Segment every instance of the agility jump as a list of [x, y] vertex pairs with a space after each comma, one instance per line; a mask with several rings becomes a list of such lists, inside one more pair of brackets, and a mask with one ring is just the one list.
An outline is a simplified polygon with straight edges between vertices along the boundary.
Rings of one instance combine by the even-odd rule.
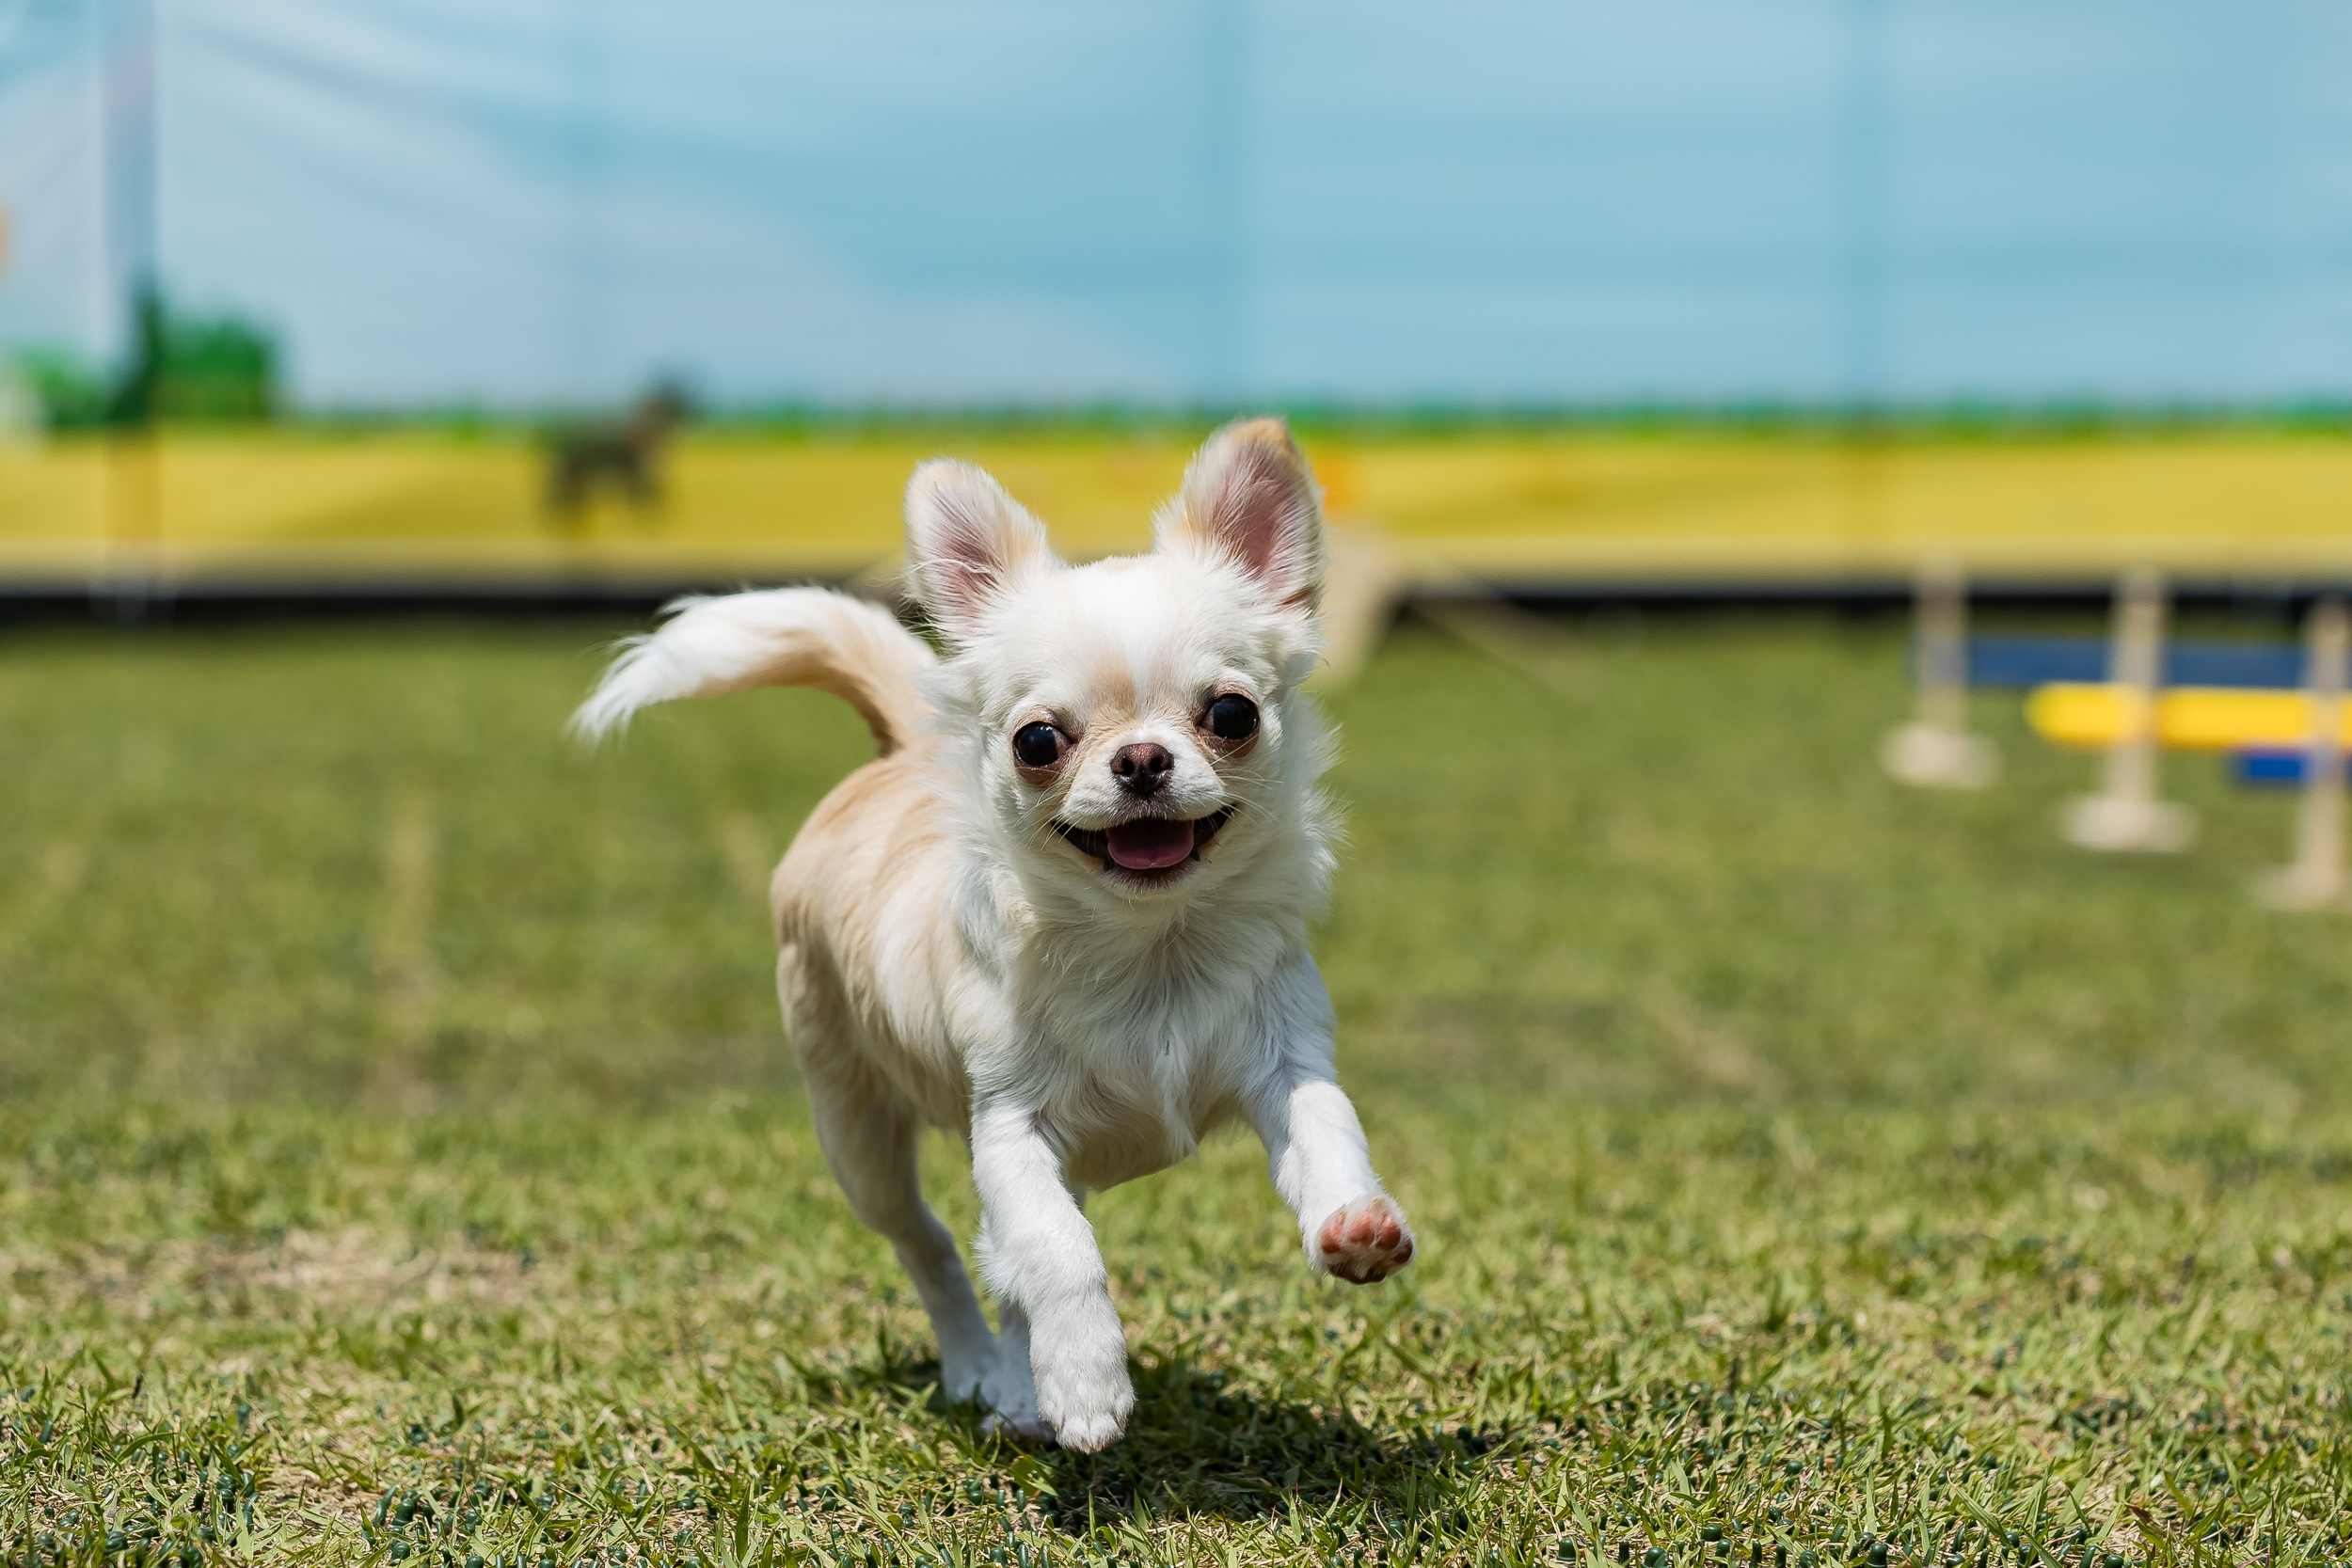
[[1892, 776], [1923, 786], [1984, 787], [1997, 775], [1998, 756], [1989, 740], [1965, 730], [1965, 700], [1970, 688], [2026, 689], [2028, 727], [2051, 744], [2103, 752], [2101, 789], [2067, 803], [2060, 824], [2069, 842], [2102, 852], [2181, 852], [2194, 844], [2196, 825], [2188, 807], [2158, 798], [2159, 754], [2168, 750], [2223, 753], [2234, 783], [2250, 786], [2300, 787], [2294, 860], [2260, 881], [2263, 901], [2282, 909], [2342, 908], [2352, 902], [2344, 856], [2344, 755], [2352, 746], [2352, 709], [2345, 698], [2352, 631], [2342, 601], [2323, 599], [2309, 613], [2305, 645], [2169, 641], [2165, 584], [2153, 569], [2134, 569], [2120, 583], [2110, 639], [1966, 636], [1965, 586], [1956, 567], [1939, 563], [1922, 570], [1918, 594], [1917, 716], [1887, 737], [1881, 758]]

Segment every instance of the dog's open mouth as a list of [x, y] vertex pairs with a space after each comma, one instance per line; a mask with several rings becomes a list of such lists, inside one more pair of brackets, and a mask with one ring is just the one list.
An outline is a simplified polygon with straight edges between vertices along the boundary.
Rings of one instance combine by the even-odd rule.
[[1206, 816], [1188, 820], [1155, 817], [1139, 818], [1103, 830], [1081, 829], [1057, 821], [1053, 830], [1086, 855], [1102, 862], [1105, 871], [1115, 868], [1136, 880], [1158, 880], [1175, 877], [1183, 866], [1199, 859], [1201, 850], [1232, 816], [1235, 808], [1229, 806]]

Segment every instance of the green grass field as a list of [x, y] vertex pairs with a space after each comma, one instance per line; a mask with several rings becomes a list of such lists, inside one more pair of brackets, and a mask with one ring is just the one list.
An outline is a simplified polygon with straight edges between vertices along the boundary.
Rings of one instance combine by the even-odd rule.
[[[1130, 1331], [1141, 1402], [1125, 1442], [1089, 1459], [995, 1444], [934, 1395], [929, 1333], [885, 1247], [849, 1219], [805, 1125], [775, 1021], [758, 884], [802, 816], [866, 745], [847, 710], [804, 693], [763, 693], [652, 716], [617, 753], [580, 756], [558, 735], [609, 627], [11, 633], [0, 666], [0, 1554], [48, 1561], [1201, 1563], [1630, 1563], [1642, 1568], [2045, 1568], [2343, 1562], [2351, 1554], [2352, 924], [2262, 912], [2248, 879], [2285, 853], [2288, 801], [2227, 793], [2210, 761], [2173, 763], [2169, 784], [2205, 813], [2204, 845], [2175, 862], [2094, 861], [2058, 847], [2052, 815], [2090, 765], [2033, 747], [2008, 701], [1984, 705], [2011, 771], [1980, 798], [1907, 794], [1878, 776], [1872, 750], [1905, 704], [1896, 627], [1783, 619], [1580, 628], [1541, 684], [1409, 624], [1340, 698], [1353, 843], [1318, 946], [1343, 1017], [1343, 1068], [1425, 1250], [1402, 1280], [1365, 1291], [1311, 1281], [1252, 1146], [1235, 1140], [1091, 1207]], [[961, 1232], [977, 1217], [954, 1148], [935, 1142], [931, 1187]]]

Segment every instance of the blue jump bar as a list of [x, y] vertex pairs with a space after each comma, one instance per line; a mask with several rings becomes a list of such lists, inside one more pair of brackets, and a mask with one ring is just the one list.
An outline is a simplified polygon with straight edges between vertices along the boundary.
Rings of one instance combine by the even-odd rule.
[[2233, 783], [2243, 786], [2263, 787], [2298, 787], [2305, 782], [2307, 756], [2302, 751], [2244, 751], [2231, 753], [2228, 759], [2229, 773]]
[[[1969, 639], [1967, 684], [1986, 688], [2028, 688], [2055, 682], [2100, 682], [2108, 679], [2109, 644], [2101, 639], [1989, 635]], [[2171, 642], [2166, 646], [2163, 680], [2165, 685], [2295, 689], [2303, 684], [2305, 656], [2298, 646], [2286, 643]]]

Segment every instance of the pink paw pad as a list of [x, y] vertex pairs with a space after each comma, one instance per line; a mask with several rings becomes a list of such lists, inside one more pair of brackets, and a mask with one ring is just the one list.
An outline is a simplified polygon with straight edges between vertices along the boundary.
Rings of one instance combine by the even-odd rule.
[[1328, 1217], [1319, 1228], [1314, 1242], [1317, 1260], [1327, 1273], [1353, 1283], [1367, 1284], [1383, 1280], [1405, 1266], [1414, 1255], [1414, 1240], [1399, 1208], [1386, 1196], [1375, 1196], [1352, 1202]]

